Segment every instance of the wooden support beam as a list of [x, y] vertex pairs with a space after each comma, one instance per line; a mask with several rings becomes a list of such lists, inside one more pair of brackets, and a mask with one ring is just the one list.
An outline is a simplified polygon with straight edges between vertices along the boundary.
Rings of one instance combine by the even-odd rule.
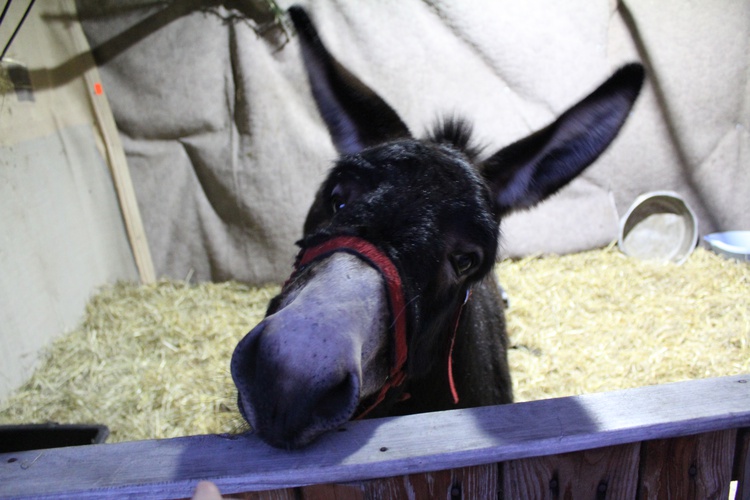
[[126, 231], [140, 279], [142, 284], [155, 283], [156, 277], [152, 259], [147, 239], [125, 155], [109, 104], [104, 92], [97, 94], [93, 90], [96, 85], [101, 86], [98, 71], [95, 67], [84, 73], [84, 78], [89, 87], [92, 105], [103, 140], [115, 190], [117, 194]]
[[[126, 231], [140, 279], [143, 284], [153, 283], [156, 278], [154, 267], [126, 158], [115, 121], [98, 70], [85, 37], [81, 32], [81, 36], [75, 37], [76, 48], [81, 56], [88, 59], [87, 68], [82, 75], [86, 85], [92, 109], [101, 137], [107, 164], [109, 165], [115, 191], [117, 195]], [[75, 12], [75, 1], [65, 0], [71, 5], [67, 8], [71, 12]]]

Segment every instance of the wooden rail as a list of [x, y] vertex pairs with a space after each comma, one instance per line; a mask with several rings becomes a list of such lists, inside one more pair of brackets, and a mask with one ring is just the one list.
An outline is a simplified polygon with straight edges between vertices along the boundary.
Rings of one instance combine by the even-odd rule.
[[627, 498], [727, 498], [731, 480], [737, 480], [737, 498], [750, 499], [750, 374], [565, 398], [349, 423], [338, 432], [329, 433], [304, 450], [287, 452], [269, 447], [255, 437], [211, 435], [0, 454], [0, 497], [39, 498], [182, 498], [189, 497], [199, 479], [213, 480], [225, 495], [246, 498], [280, 499], [379, 498]]

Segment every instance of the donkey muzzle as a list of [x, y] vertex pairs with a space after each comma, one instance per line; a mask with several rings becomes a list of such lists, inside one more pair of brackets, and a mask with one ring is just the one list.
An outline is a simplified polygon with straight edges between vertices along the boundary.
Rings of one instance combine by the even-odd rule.
[[321, 433], [337, 428], [352, 417], [362, 396], [377, 390], [387, 376], [388, 311], [383, 282], [379, 272], [356, 257], [345, 253], [336, 253], [316, 263], [316, 267], [293, 292], [282, 298], [279, 308], [268, 316], [240, 341], [232, 357], [231, 372], [238, 391], [238, 403], [241, 413], [257, 433], [269, 444], [284, 448], [294, 448], [306, 445]]

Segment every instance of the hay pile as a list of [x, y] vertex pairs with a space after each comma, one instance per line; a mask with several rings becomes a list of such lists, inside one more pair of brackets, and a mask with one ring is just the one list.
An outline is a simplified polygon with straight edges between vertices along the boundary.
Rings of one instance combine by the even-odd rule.
[[[529, 258], [501, 263], [496, 269], [512, 301], [508, 317], [512, 346], [510, 354], [516, 397], [520, 401], [608, 390], [689, 379], [750, 372], [750, 265], [728, 261], [699, 248], [683, 266], [654, 264], [626, 258], [613, 248], [560, 257]], [[235, 283], [191, 285], [165, 281], [149, 286], [122, 284], [106, 288], [90, 301], [82, 327], [53, 343], [46, 360], [29, 382], [0, 407], [0, 423], [41, 422], [45, 421], [103, 423], [111, 428], [109, 442], [233, 431], [241, 426], [228, 364], [236, 342], [262, 318], [267, 301], [279, 287], [253, 288]]]
[[164, 281], [146, 286], [122, 283], [104, 289], [89, 302], [83, 324], [76, 330], [55, 341], [47, 353], [46, 360], [23, 387], [0, 407], [0, 423], [13, 423], [54, 421], [64, 423], [102, 423], [110, 427], [110, 442], [232, 431], [241, 425], [229, 369], [229, 360], [235, 345], [250, 328], [262, 319], [268, 301], [277, 291], [279, 287], [252, 288], [236, 283], [190, 285], [180, 282]]
[[682, 266], [641, 261], [625, 257], [614, 248], [554, 258], [528, 258], [514, 262], [503, 262], [498, 267], [498, 273], [512, 301], [508, 315], [508, 328], [514, 349], [509, 352], [516, 396], [519, 401], [614, 390], [669, 382], [750, 372], [750, 265], [722, 258], [699, 247]]

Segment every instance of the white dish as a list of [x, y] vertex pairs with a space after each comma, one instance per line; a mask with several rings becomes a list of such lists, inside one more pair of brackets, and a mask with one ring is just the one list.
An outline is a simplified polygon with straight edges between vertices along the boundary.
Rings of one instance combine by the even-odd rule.
[[703, 238], [715, 252], [733, 259], [750, 262], [750, 231], [727, 231], [723, 232], [711, 233]]

